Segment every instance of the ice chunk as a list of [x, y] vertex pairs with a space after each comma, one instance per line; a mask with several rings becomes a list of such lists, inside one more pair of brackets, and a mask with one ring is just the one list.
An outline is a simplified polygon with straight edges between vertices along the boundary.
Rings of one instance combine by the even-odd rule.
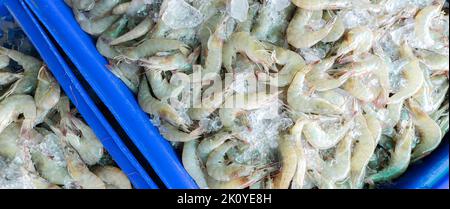
[[273, 9], [277, 12], [278, 12], [286, 8], [290, 5], [290, 0], [269, 0], [268, 3], [268, 5], [271, 5]]
[[248, 0], [230, 0], [229, 4], [228, 5], [228, 11], [230, 16], [237, 20], [241, 22], [245, 21], [247, 18], [249, 7], [249, 5]]
[[183, 0], [166, 0], [162, 6], [162, 19], [167, 25], [173, 29], [192, 28], [197, 26], [202, 23], [204, 17], [203, 16], [200, 11], [199, 11]]

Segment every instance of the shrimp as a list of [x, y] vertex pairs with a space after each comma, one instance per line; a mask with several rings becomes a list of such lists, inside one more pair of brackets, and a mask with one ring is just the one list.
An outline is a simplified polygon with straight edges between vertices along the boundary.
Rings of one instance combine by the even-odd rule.
[[50, 110], [59, 102], [61, 90], [59, 85], [55, 79], [45, 67], [42, 67], [39, 72], [38, 77], [38, 82], [34, 97], [37, 110], [37, 115], [36, 124], [43, 123], [44, 119]]
[[382, 182], [391, 180], [401, 175], [407, 168], [409, 164], [411, 156], [412, 147], [414, 140], [414, 126], [409, 122], [406, 126], [402, 128], [398, 137], [395, 141], [395, 147], [390, 159], [388, 166], [382, 170], [368, 177], [368, 181], [378, 182]]
[[139, 61], [139, 65], [149, 69], [154, 69], [162, 71], [170, 71], [174, 70], [181, 71], [186, 71], [190, 69], [192, 69], [192, 65], [188, 58], [184, 55], [180, 53], [170, 54], [172, 55], [162, 56], [153, 56], [146, 59], [140, 59]]
[[150, 90], [147, 83], [145, 77], [141, 82], [138, 94], [138, 101], [140, 105], [144, 111], [155, 116], [161, 117], [163, 119], [173, 125], [179, 127], [184, 130], [188, 129], [187, 128], [187, 121], [182, 117], [180, 115], [175, 109], [168, 104], [162, 102], [155, 98], [150, 94]]
[[[326, 133], [319, 124], [318, 121], [313, 121], [306, 123], [303, 132], [305, 138], [313, 147], [317, 149], [322, 150], [328, 149], [334, 147], [343, 138], [353, 125], [353, 120], [350, 119], [345, 121], [343, 125], [337, 129], [328, 130]], [[321, 121], [320, 117], [318, 120]]]
[[206, 163], [208, 158], [208, 155], [214, 150], [224, 143], [226, 141], [234, 138], [233, 135], [228, 132], [224, 131], [223, 131], [204, 139], [201, 141], [197, 148], [197, 154], [202, 163]]
[[88, 13], [89, 18], [91, 18], [93, 19], [106, 16], [109, 12], [111, 12], [116, 5], [120, 3], [121, 0], [99, 0], [97, 1], [96, 1], [94, 6]]
[[[337, 16], [334, 24], [332, 29], [329, 32], [326, 37], [321, 40], [321, 41], [325, 43], [334, 42], [338, 40], [344, 35], [345, 31], [345, 26], [341, 17]], [[331, 11], [326, 11], [325, 14], [324, 19], [329, 22], [333, 20], [333, 16], [331, 15]]]
[[121, 15], [125, 14], [128, 10], [131, 4], [131, 0], [130, 2], [126, 2], [122, 3], [119, 4], [114, 7], [111, 13], [114, 15]]
[[233, 162], [231, 164], [227, 164], [225, 158], [224, 160], [224, 155], [233, 147], [237, 146], [237, 143], [233, 141], [228, 141], [221, 145], [213, 151], [211, 153], [208, 157], [206, 164], [206, 168], [207, 172], [210, 176], [216, 180], [221, 181], [228, 181], [236, 179], [242, 177], [251, 175], [255, 171], [255, 166], [250, 165], [246, 165]]
[[170, 51], [178, 51], [184, 54], [185, 54], [189, 51], [189, 47], [182, 42], [177, 40], [172, 40], [160, 38], [154, 38], [152, 39], [148, 39], [143, 42], [137, 46], [127, 49], [123, 52], [123, 56], [127, 59], [134, 61], [138, 60], [142, 58], [149, 57], [159, 52]]
[[416, 103], [410, 99], [406, 103], [411, 114], [412, 115], [413, 123], [420, 137], [419, 142], [414, 149], [412, 155], [412, 160], [415, 161], [420, 159], [427, 155], [438, 146], [442, 139], [442, 133], [440, 127], [428, 114], [421, 110], [417, 103]]
[[148, 16], [140, 23], [134, 28], [126, 33], [118, 37], [110, 42], [110, 45], [116, 45], [133, 40], [138, 38], [148, 33], [148, 31], [150, 31], [154, 24], [154, 23], [151, 17], [149, 16]]
[[[221, 106], [225, 100], [225, 98], [228, 98], [233, 92], [231, 88], [230, 87], [231, 85], [222, 90], [223, 89], [217, 90], [214, 89], [220, 86], [218, 85], [216, 86], [212, 86], [207, 89], [208, 91], [211, 87], [211, 91], [214, 91], [214, 95], [206, 97], [201, 98], [201, 97], [200, 93], [197, 97], [194, 97], [194, 108], [190, 108], [188, 111], [188, 115], [194, 120], [200, 120], [207, 117], [212, 114], [215, 110]], [[206, 96], [205, 93], [204, 96]], [[199, 107], [196, 106], [198, 105]]]
[[246, 32], [235, 32], [224, 45], [223, 50], [223, 56], [222, 58], [224, 67], [226, 68], [228, 72], [233, 72], [233, 68], [232, 66], [233, 60], [238, 52], [246, 55], [249, 59], [258, 64], [262, 64], [264, 68], [265, 67], [272, 66], [273, 62], [271, 58], [271, 54], [266, 50], [262, 42], [261, 42]]
[[21, 132], [21, 136], [24, 136], [25, 138], [29, 137], [30, 132], [34, 126], [36, 118], [36, 106], [33, 97], [26, 95], [12, 95], [0, 102], [0, 133], [10, 124], [14, 121], [18, 119], [18, 116], [22, 114], [24, 118], [22, 123]]
[[203, 171], [202, 166], [200, 161], [201, 161], [196, 151], [196, 149], [198, 149], [199, 144], [197, 140], [193, 140], [183, 144], [182, 161], [183, 165], [186, 169], [186, 170], [194, 180], [201, 189], [207, 189], [208, 187], [206, 180], [205, 174]]
[[194, 130], [189, 133], [184, 132], [177, 129], [177, 128], [170, 124], [164, 123], [163, 122], [159, 129], [162, 136], [167, 140], [173, 142], [188, 142], [199, 138], [202, 133], [203, 129], [201, 127]]
[[80, 26], [83, 30], [91, 35], [97, 36], [101, 34], [109, 28], [116, 20], [120, 18], [120, 16], [118, 15], [110, 15], [96, 19], [92, 19], [86, 15], [86, 14], [75, 9], [73, 9], [73, 12], [76, 19]]
[[333, 160], [325, 162], [325, 165], [321, 173], [324, 179], [328, 184], [332, 185], [345, 180], [349, 176], [351, 169], [352, 138], [350, 134], [346, 134], [344, 138], [340, 141], [336, 148]]
[[26, 55], [20, 52], [2, 47], [0, 47], [0, 54], [6, 55], [11, 59], [15, 61], [21, 66], [23, 67], [24, 72], [23, 77], [16, 81], [10, 88], [7, 92], [0, 96], [0, 101], [7, 97], [11, 95], [18, 94], [29, 94], [35, 90], [37, 82], [37, 78], [39, 70], [42, 65], [41, 61], [31, 56]]
[[294, 189], [299, 189], [303, 188], [305, 180], [306, 170], [307, 165], [305, 152], [304, 147], [302, 143], [302, 134], [304, 126], [307, 122], [306, 120], [302, 119], [298, 119], [290, 130], [290, 135], [292, 136], [295, 143], [295, 146], [297, 162], [295, 173], [292, 179], [291, 188]]
[[288, 43], [297, 48], [307, 48], [311, 47], [326, 37], [330, 32], [333, 28], [337, 20], [336, 16], [326, 23], [326, 25], [320, 29], [313, 31], [308, 29], [309, 22], [315, 12], [319, 12], [322, 13], [322, 11], [311, 11], [298, 8], [296, 12], [287, 29], [286, 35]]
[[77, 152], [85, 163], [89, 165], [93, 165], [99, 162], [102, 157], [104, 153], [104, 148], [102, 144], [96, 136], [90, 127], [83, 123], [82, 121], [75, 117], [70, 118], [73, 127], [69, 127], [65, 134], [64, 138]]
[[229, 20], [226, 16], [218, 26], [215, 32], [209, 38], [207, 44], [207, 50], [204, 69], [202, 71], [202, 81], [213, 79], [215, 76], [219, 75], [221, 69], [222, 63], [222, 52], [224, 39], [224, 35], [226, 27], [226, 22]]
[[127, 177], [121, 170], [116, 167], [110, 166], [100, 166], [102, 167], [97, 167], [93, 169], [93, 173], [101, 179], [105, 184], [106, 189], [131, 189], [132, 187], [130, 182]]
[[94, 6], [96, 2], [94, 1], [96, 0], [70, 0], [73, 7], [79, 10], [83, 11], [87, 11], [91, 10]]
[[[379, 94], [380, 94], [381, 90], [378, 86], [371, 85], [371, 79], [366, 77], [366, 78], [353, 77], [349, 79], [348, 79], [344, 85], [341, 87], [349, 93], [354, 97], [364, 102], [371, 102], [375, 100]], [[365, 79], [369, 79], [368, 81]]]
[[354, 57], [355, 56], [367, 52], [372, 48], [372, 46], [374, 39], [374, 35], [370, 28], [366, 26], [361, 26], [354, 28], [349, 31], [345, 34], [344, 39], [337, 49], [336, 56], [340, 56], [353, 52]]
[[271, 172], [275, 170], [274, 168], [268, 168], [266, 169], [258, 170], [254, 172], [250, 176], [246, 176], [233, 179], [229, 181], [218, 181], [212, 177], [208, 177], [207, 180], [208, 184], [211, 189], [243, 189], [248, 187], [256, 183], [262, 179], [266, 176]]
[[22, 78], [24, 76], [21, 74], [8, 72], [0, 71], [0, 87], [3, 86], [10, 84]]
[[90, 171], [77, 153], [71, 146], [67, 144], [61, 139], [62, 148], [65, 159], [67, 163], [67, 171], [74, 183], [86, 189], [105, 189], [106, 187], [105, 183], [100, 178]]
[[421, 62], [428, 66], [431, 70], [436, 71], [449, 71], [449, 57], [446, 55], [442, 55], [442, 54], [425, 51], [421, 51], [419, 55], [419, 60], [420, 58]]
[[[268, 80], [269, 84], [275, 86], [280, 87], [284, 87], [289, 85], [296, 73], [303, 69], [305, 66], [305, 62], [302, 57], [298, 54], [290, 50], [285, 49], [280, 47], [274, 47], [275, 49], [272, 55], [277, 65], [283, 65], [283, 68], [277, 73], [273, 76], [269, 76], [269, 78], [262, 78], [259, 76], [257, 77], [261, 80], [265, 80], [264, 79]], [[267, 74], [262, 74], [265, 75]]]
[[326, 100], [322, 98], [314, 97], [310, 97], [304, 89], [305, 83], [305, 72], [299, 71], [295, 76], [288, 89], [287, 96], [287, 101], [289, 106], [294, 110], [300, 112], [306, 113], [327, 114], [342, 114], [342, 109]]
[[18, 144], [18, 143], [20, 136], [20, 124], [18, 123], [12, 123], [1, 132], [0, 133], [0, 156], [4, 157], [8, 159], [13, 159], [20, 148]]
[[[72, 181], [72, 179], [67, 169], [67, 166], [63, 159], [56, 158], [52, 155], [43, 151], [37, 149], [31, 150], [31, 159], [40, 175], [51, 183], [59, 185], [64, 185]], [[52, 133], [45, 134], [44, 142], [55, 144], [59, 152], [63, 151], [62, 150], [62, 146], [59, 142], [59, 137]]]
[[410, 97], [417, 93], [421, 88], [423, 86], [424, 80], [424, 76], [422, 70], [420, 69], [419, 62], [418, 60], [411, 60], [404, 68], [402, 72], [402, 74], [406, 82], [400, 89], [399, 91], [390, 97], [388, 99], [387, 103], [389, 104], [393, 103], [397, 103]]
[[294, 141], [290, 137], [286, 136], [282, 136], [279, 140], [278, 148], [280, 153], [282, 162], [281, 163], [282, 166], [279, 174], [275, 177], [274, 182], [274, 188], [279, 189], [288, 189], [295, 174], [296, 174], [296, 170], [298, 165], [298, 159], [296, 151], [297, 151]]
[[360, 188], [363, 186], [363, 182], [366, 171], [366, 168], [368, 164], [370, 159], [374, 152], [376, 147], [375, 141], [370, 129], [369, 128], [367, 122], [365, 118], [362, 114], [358, 114], [355, 119], [356, 119], [358, 129], [361, 134], [357, 137], [355, 142], [351, 159], [351, 163], [350, 182], [351, 188]]
[[432, 37], [430, 30], [431, 22], [432, 24], [432, 19], [438, 15], [441, 10], [441, 5], [431, 5], [433, 6], [428, 6], [419, 11], [415, 17], [414, 32], [416, 37], [420, 42], [426, 46], [430, 46], [434, 44], [435, 42]]
[[313, 65], [311, 70], [306, 76], [306, 80], [313, 86], [314, 90], [319, 91], [326, 91], [334, 89], [339, 87], [345, 83], [354, 73], [355, 72], [349, 71], [347, 72], [337, 78], [334, 78], [327, 73], [328, 70], [333, 66], [335, 59], [335, 57], [331, 57], [325, 59], [318, 63]]
[[183, 91], [184, 87], [183, 85], [179, 85], [177, 86], [170, 84], [167, 80], [163, 79], [161, 72], [162, 71], [154, 70], [148, 70], [146, 73], [148, 81], [149, 81], [152, 91], [156, 97], [162, 101], [166, 101], [168, 99], [173, 98], [177, 98], [182, 91]]
[[367, 126], [371, 133], [373, 137], [375, 145], [376, 143], [377, 145], [379, 141], [380, 141], [382, 133], [382, 127], [380, 122], [376, 117], [375, 115], [371, 114], [365, 114], [364, 116], [366, 120]]
[[140, 68], [134, 63], [121, 62], [116, 65], [109, 66], [109, 68], [114, 75], [118, 77], [121, 81], [125, 83], [125, 84], [133, 93], [137, 93], [139, 85], [140, 79]]

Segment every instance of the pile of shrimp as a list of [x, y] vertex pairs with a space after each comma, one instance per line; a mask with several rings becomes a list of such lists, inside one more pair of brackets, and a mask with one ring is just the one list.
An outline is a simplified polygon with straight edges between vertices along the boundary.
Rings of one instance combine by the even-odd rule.
[[[82, 120], [77, 117], [76, 109], [71, 109], [68, 97], [64, 96], [56, 80], [40, 60], [15, 50], [0, 47], [0, 189], [55, 189], [59, 188], [74, 189], [132, 188], [127, 176], [119, 168], [115, 167], [111, 157], [105, 152], [102, 144], [97, 138], [92, 130]], [[12, 68], [16, 64], [22, 68], [17, 71]]]
[[[449, 26], [448, 5], [441, 0], [163, 0], [66, 0], [83, 30], [95, 38], [98, 51], [109, 60], [109, 67], [135, 94], [143, 110], [147, 112], [163, 137], [180, 149], [182, 164], [200, 188], [274, 188], [289, 189], [373, 188], [401, 176], [410, 164], [423, 158], [437, 147], [448, 130], [449, 46]], [[190, 82], [179, 82], [184, 78]]]

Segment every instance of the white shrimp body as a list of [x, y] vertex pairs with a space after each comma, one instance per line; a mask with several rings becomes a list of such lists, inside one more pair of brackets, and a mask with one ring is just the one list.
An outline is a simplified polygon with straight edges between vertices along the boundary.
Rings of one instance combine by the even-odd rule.
[[198, 146], [198, 141], [197, 140], [193, 140], [183, 144], [182, 161], [183, 165], [186, 169], [186, 170], [194, 180], [201, 189], [207, 189], [208, 187], [206, 180], [205, 174], [202, 168], [202, 165], [198, 156], [196, 150]]
[[31, 96], [27, 95], [12, 95], [0, 102], [0, 132], [2, 132], [9, 124], [18, 119], [19, 115], [23, 114], [24, 118], [22, 125], [21, 134], [28, 134], [33, 127], [36, 119], [36, 106], [34, 100]]

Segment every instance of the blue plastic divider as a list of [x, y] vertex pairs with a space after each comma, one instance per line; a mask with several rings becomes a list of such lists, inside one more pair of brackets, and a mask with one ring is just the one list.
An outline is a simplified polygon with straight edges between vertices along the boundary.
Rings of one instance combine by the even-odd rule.
[[[98, 53], [90, 37], [80, 29], [69, 8], [64, 4], [63, 0], [25, 0], [52, 34], [73, 61], [82, 72], [94, 89], [120, 122], [123, 127], [133, 140], [140, 150], [149, 161], [157, 173], [166, 185], [170, 188], [197, 188], [195, 184], [182, 167], [169, 144], [160, 136], [158, 132], [149, 121], [146, 114], [141, 111], [134, 97], [122, 82], [111, 74], [106, 67], [107, 63], [105, 59]], [[449, 165], [449, 143], [446, 138], [438, 149], [420, 163], [413, 164], [403, 176], [391, 185], [387, 185], [388, 188], [406, 188], [410, 189], [431, 188], [435, 188], [440, 187], [442, 182], [448, 181]]]
[[135, 188], [143, 189], [158, 188], [157, 186], [149, 176], [130, 151], [121, 140], [118, 135], [107, 121], [89, 96], [84, 88], [77, 79], [65, 61], [40, 25], [24, 2], [20, 0], [0, 0], [1, 16], [6, 16], [4, 6], [9, 10], [9, 12], [20, 25], [39, 53], [61, 86], [64, 91], [103, 144], [105, 148], [125, 174], [127, 175]]
[[183, 167], [171, 145], [160, 135], [158, 131], [151, 123], [147, 114], [141, 110], [141, 109], [132, 93], [123, 82], [110, 72], [107, 67], [108, 63], [106, 59], [99, 54], [90, 36], [83, 31], [75, 20], [71, 10], [62, 0], [30, 0], [26, 2], [39, 19], [45, 26], [75, 65], [88, 83], [117, 120], [135, 145], [150, 164], [163, 183], [170, 189], [189, 189], [198, 188], [195, 183]]

